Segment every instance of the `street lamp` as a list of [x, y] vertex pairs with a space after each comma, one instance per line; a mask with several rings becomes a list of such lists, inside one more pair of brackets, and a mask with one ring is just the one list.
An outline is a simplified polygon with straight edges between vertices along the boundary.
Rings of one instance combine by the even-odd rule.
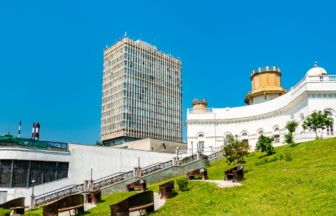
[[178, 151], [179, 147], [175, 148], [178, 150], [176, 150], [177, 156], [178, 159]]
[[236, 136], [236, 142], [238, 139], [238, 135], [236, 133], [235, 138]]
[[191, 144], [192, 154], [193, 156], [193, 141], [191, 141]]
[[34, 186], [35, 180], [32, 180], [32, 196], [34, 196]]
[[91, 166], [91, 182], [92, 180], [92, 176], [93, 168]]
[[138, 168], [140, 168], [140, 156], [138, 154]]

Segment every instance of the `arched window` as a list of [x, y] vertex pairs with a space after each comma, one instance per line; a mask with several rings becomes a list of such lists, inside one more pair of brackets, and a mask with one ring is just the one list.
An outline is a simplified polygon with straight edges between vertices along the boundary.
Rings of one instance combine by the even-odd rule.
[[279, 131], [279, 128], [277, 127], [273, 130], [275, 131]]
[[247, 136], [247, 133], [245, 132], [241, 134], [243, 135], [241, 136]]
[[203, 134], [198, 134], [200, 135], [197, 137], [202, 138], [205, 136]]
[[261, 129], [258, 133], [260, 135], [262, 135], [264, 133]]

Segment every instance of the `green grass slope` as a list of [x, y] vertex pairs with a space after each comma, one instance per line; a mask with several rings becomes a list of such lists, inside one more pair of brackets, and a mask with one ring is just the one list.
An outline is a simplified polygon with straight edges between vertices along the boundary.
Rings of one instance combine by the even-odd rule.
[[[336, 138], [312, 141], [299, 144], [293, 147], [289, 146], [284, 146], [275, 148], [276, 154], [266, 157], [265, 153], [258, 152], [252, 153], [248, 159], [244, 169], [245, 176], [245, 180], [241, 182], [244, 186], [229, 188], [220, 188], [212, 183], [189, 181], [190, 190], [185, 192], [180, 192], [176, 183], [175, 184], [176, 192], [173, 198], [168, 200], [165, 205], [156, 212], [149, 215], [336, 215]], [[89, 215], [109, 215], [109, 205], [118, 202], [134, 193], [119, 193], [103, 196], [103, 202], [85, 214]], [[223, 180], [225, 175], [223, 171], [230, 168], [225, 162], [225, 158], [207, 167], [209, 180]], [[148, 189], [158, 192], [158, 185], [164, 182], [158, 182], [154, 184], [148, 185]], [[292, 160], [288, 161], [279, 159], [287, 153], [291, 153]], [[165, 182], [178, 177], [169, 179], [168, 178]]]

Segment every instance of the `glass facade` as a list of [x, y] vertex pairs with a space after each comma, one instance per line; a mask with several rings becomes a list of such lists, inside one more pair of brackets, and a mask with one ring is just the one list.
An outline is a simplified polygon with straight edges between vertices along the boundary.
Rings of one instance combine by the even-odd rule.
[[103, 89], [102, 96], [101, 140], [106, 144], [122, 144], [132, 139], [153, 138], [178, 142], [182, 142], [182, 62], [153, 48], [134, 41], [127, 38], [124, 38], [111, 47], [104, 51]]
[[15, 160], [0, 160], [0, 187], [32, 187], [32, 180], [36, 180], [35, 181], [34, 185], [38, 185], [49, 182], [68, 177], [69, 164], [65, 162], [49, 162], [37, 161]]

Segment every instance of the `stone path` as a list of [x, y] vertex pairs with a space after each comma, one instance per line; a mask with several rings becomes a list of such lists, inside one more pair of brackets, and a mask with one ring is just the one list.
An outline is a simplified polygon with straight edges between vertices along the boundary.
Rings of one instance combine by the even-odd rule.
[[[154, 210], [156, 211], [160, 208], [165, 204], [166, 200], [162, 200], [161, 201], [160, 196], [159, 194], [154, 192]], [[130, 215], [131, 216], [135, 216], [140, 215], [139, 212], [140, 211], [133, 211], [135, 212], [130, 212], [129, 216]]]
[[227, 187], [242, 186], [242, 184], [238, 183], [233, 183], [232, 181], [216, 180], [190, 180], [193, 181], [199, 181], [204, 182], [215, 183], [217, 186], [222, 188]]
[[[84, 203], [84, 211], [86, 211], [92, 208], [96, 207], [96, 205], [88, 204], [89, 203]], [[70, 216], [69, 211], [61, 213], [57, 214], [60, 216]], [[71, 215], [75, 215], [74, 210], [72, 210], [70, 211]]]

